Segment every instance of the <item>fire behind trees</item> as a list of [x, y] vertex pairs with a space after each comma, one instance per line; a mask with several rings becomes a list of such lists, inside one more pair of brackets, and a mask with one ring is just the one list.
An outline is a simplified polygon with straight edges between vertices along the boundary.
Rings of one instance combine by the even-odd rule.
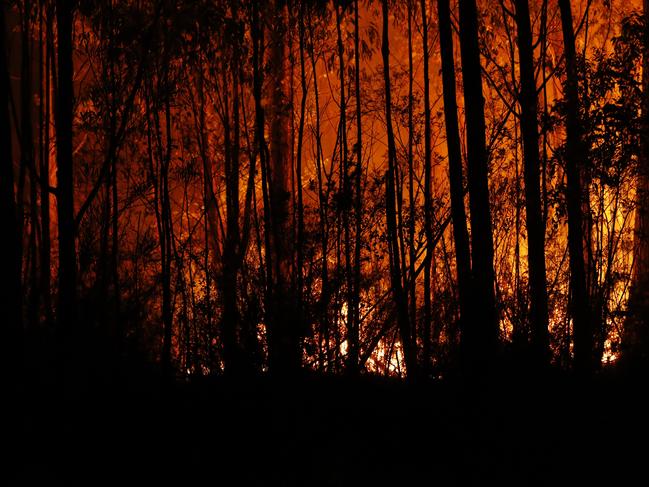
[[17, 372], [47, 370], [73, 375], [80, 369], [112, 371], [151, 366], [167, 377], [267, 373], [285, 376], [304, 370], [337, 375], [374, 374], [424, 379], [488, 369], [503, 361], [542, 370], [552, 367], [591, 375], [614, 361], [639, 368], [649, 353], [647, 201], [649, 148], [647, 51], [649, 36], [640, 2], [510, 1], [283, 1], [91, 2], [23, 0], [3, 3], [0, 69], [1, 212], [8, 251], [2, 261], [3, 303], [8, 341], [25, 345], [14, 349]]
[[[482, 485], [495, 464], [521, 486], [519, 474], [541, 481], [558, 477], [565, 456], [580, 483], [587, 464], [575, 459], [571, 445], [592, 463], [643, 461], [642, 449], [620, 448], [622, 434], [614, 452], [599, 447], [608, 430], [638, 431], [643, 404], [633, 390], [608, 381], [609, 372], [645, 371], [649, 358], [649, 120], [649, 29], [644, 17], [648, 2], [544, 0], [310, 0], [91, 1], [15, 0], [0, 6], [0, 208], [6, 252], [0, 262], [7, 369], [25, 388], [8, 389], [26, 416], [26, 432], [9, 431], [30, 444], [26, 481], [60, 470], [81, 476], [111, 467], [116, 480], [135, 465], [146, 481], [212, 476], [213, 460], [246, 483], [353, 485], [412, 483], [417, 476]], [[386, 437], [398, 438], [399, 446], [373, 456]], [[592, 481], [621, 480], [596, 468]], [[111, 443], [119, 444], [126, 460], [118, 463]], [[61, 437], [77, 444], [71, 451], [60, 447]], [[574, 443], [554, 445], [574, 430]], [[415, 448], [423, 438], [434, 438], [427, 447]]]

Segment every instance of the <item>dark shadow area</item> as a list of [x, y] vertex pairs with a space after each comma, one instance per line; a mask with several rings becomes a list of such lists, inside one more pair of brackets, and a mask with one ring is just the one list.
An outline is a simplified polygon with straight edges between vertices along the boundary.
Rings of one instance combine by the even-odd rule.
[[192, 379], [161, 387], [154, 377], [91, 390], [76, 399], [59, 399], [55, 390], [37, 387], [27, 389], [24, 419], [24, 461], [22, 473], [15, 485], [169, 485], [280, 485], [295, 486], [418, 485], [632, 485], [632, 479], [642, 479], [646, 472], [648, 426], [644, 379], [619, 376], [609, 371], [586, 383], [564, 375], [533, 380], [512, 376], [468, 388], [458, 381], [435, 382], [412, 385], [395, 380], [366, 377], [356, 379], [310, 376], [283, 382], [265, 377], [242, 379]]

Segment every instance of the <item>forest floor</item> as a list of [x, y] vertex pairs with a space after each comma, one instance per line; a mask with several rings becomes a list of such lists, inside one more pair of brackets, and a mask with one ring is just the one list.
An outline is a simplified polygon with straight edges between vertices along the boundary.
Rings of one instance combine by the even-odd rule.
[[608, 486], [649, 485], [649, 412], [645, 379], [622, 379], [609, 372], [585, 384], [563, 375], [543, 380], [499, 379], [471, 387], [452, 381], [410, 385], [394, 380], [369, 377], [354, 380], [336, 377], [310, 377], [282, 383], [265, 378], [240, 380], [212, 379], [195, 380], [160, 388], [152, 380], [105, 387], [60, 401], [47, 387], [27, 387], [23, 412], [23, 468], [16, 485], [145, 485], [294, 486], [537, 485]]

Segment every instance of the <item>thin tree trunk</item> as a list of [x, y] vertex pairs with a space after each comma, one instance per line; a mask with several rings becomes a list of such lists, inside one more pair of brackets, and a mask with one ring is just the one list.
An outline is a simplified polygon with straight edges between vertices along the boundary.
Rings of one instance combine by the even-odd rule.
[[535, 362], [542, 366], [549, 361], [548, 304], [546, 284], [545, 247], [545, 230], [542, 214], [540, 188], [540, 172], [539, 141], [537, 119], [537, 92], [534, 71], [533, 47], [528, 0], [516, 0], [516, 21], [518, 33], [518, 49], [520, 65], [521, 91], [520, 99], [521, 111], [521, 128], [523, 145], [526, 217], [528, 240], [529, 294], [530, 304], [531, 344]]
[[162, 278], [163, 292], [163, 370], [165, 377], [170, 377], [171, 373], [173, 322], [173, 307], [171, 291], [171, 270], [173, 233], [169, 181], [169, 173], [173, 149], [172, 140], [170, 96], [165, 96], [165, 113], [166, 154], [162, 159], [162, 147], [160, 147], [161, 155], [161, 213], [163, 232], [163, 239], [162, 246], [165, 250], [166, 259], [163, 260]]
[[[414, 121], [413, 106], [414, 102], [413, 85], [414, 80], [413, 63], [412, 25], [414, 12], [413, 0], [408, 0], [408, 95], [408, 202], [410, 207], [408, 258], [409, 263], [408, 278], [409, 306], [410, 320], [412, 324], [413, 344], [417, 344], [417, 308], [415, 271], [416, 257], [415, 212], [414, 157]], [[427, 371], [430, 364], [430, 266], [426, 266], [425, 270], [424, 285], [424, 302], [428, 301], [428, 307], [429, 315], [424, 317], [423, 329], [421, 335], [423, 353], [422, 360], [422, 370]], [[430, 170], [425, 176], [424, 191], [425, 195], [425, 219], [427, 246], [426, 259], [430, 248], [427, 243], [432, 242], [432, 225], [430, 219], [426, 220], [426, 214], [429, 218], [433, 203], [430, 199], [430, 180], [431, 176]], [[425, 159], [429, 164], [426, 169], [430, 167], [430, 117], [425, 126], [428, 138], [428, 144], [425, 148]], [[425, 106], [425, 111], [430, 115], [430, 108]], [[422, 26], [423, 30], [427, 30], [427, 26]], [[427, 41], [423, 49], [427, 49]], [[426, 194], [429, 198], [426, 201]]]
[[[432, 224], [432, 195], [431, 191], [432, 175], [431, 157], [432, 153], [431, 130], [430, 83], [429, 67], [430, 63], [430, 49], [428, 37], [429, 27], [425, 0], [421, 0], [422, 22], [423, 75], [424, 85], [424, 166], [424, 226], [426, 238], [426, 253], [424, 265], [424, 321], [423, 325], [424, 331], [424, 367], [427, 374], [431, 365], [430, 337], [432, 319], [431, 298], [431, 264], [434, 250]], [[450, 24], [443, 27], [450, 29]], [[440, 16], [440, 33], [442, 28]], [[453, 79], [453, 94], [455, 89]]]
[[565, 168], [567, 180], [566, 197], [568, 220], [568, 240], [570, 267], [571, 310], [573, 325], [574, 349], [574, 368], [581, 373], [588, 373], [592, 370], [593, 338], [590, 321], [584, 257], [583, 236], [582, 192], [579, 162], [585, 153], [579, 118], [579, 104], [575, 44], [571, 6], [569, 0], [559, 0], [566, 65], [565, 95], [566, 101], [566, 153]]
[[[171, 294], [171, 222], [168, 180], [168, 175], [172, 151], [170, 102], [168, 96], [163, 100], [165, 113], [166, 145], [162, 141], [162, 131], [157, 105], [149, 98], [154, 94], [152, 79], [149, 84], [145, 97], [145, 101], [147, 121], [147, 138], [149, 173], [154, 185], [153, 203], [158, 234], [158, 241], [160, 249], [160, 274], [162, 297], [161, 308], [163, 330], [162, 335], [161, 366], [163, 377], [167, 381], [171, 376], [171, 356], [173, 321], [173, 312]], [[156, 155], [153, 154], [155, 136]]]
[[42, 66], [41, 76], [44, 80], [44, 91], [42, 112], [44, 121], [41, 125], [42, 139], [40, 170], [41, 239], [40, 273], [41, 273], [40, 291], [42, 295], [45, 322], [48, 326], [52, 320], [51, 285], [51, 256], [50, 219], [50, 190], [49, 186], [50, 172], [49, 168], [50, 160], [50, 119], [51, 101], [50, 68], [52, 61], [51, 43], [49, 39], [52, 34], [52, 27], [51, 12], [45, 6], [41, 6], [41, 19], [45, 10], [44, 36], [40, 41], [45, 50], [45, 60]]
[[[319, 96], [317, 77], [317, 67], [313, 35], [311, 35], [310, 44], [310, 57], [313, 76], [313, 83], [315, 107], [315, 134], [316, 148], [315, 152], [316, 170], [318, 188], [319, 230], [320, 243], [322, 256], [321, 261], [321, 290], [319, 307], [320, 313], [319, 333], [320, 357], [319, 361], [321, 370], [329, 367], [331, 362], [329, 342], [329, 309], [330, 291], [328, 265], [328, 204], [323, 182], [323, 159]], [[313, 32], [310, 12], [308, 15], [310, 32]]]
[[[235, 42], [232, 67], [232, 124], [230, 128], [228, 100], [227, 76], [224, 74], [224, 95], [225, 113], [224, 117], [225, 149], [226, 213], [226, 232], [223, 255], [222, 274], [223, 317], [222, 318], [226, 371], [243, 372], [246, 364], [237, 339], [240, 329], [240, 314], [237, 301], [237, 284], [242, 256], [241, 239], [239, 224], [240, 206], [239, 201], [240, 149], [239, 66], [239, 52]], [[233, 15], [236, 21], [237, 10], [235, 5]], [[232, 128], [232, 137], [229, 136]]]
[[264, 263], [264, 304], [269, 350], [268, 357], [269, 363], [274, 360], [270, 357], [274, 350], [275, 346], [274, 342], [275, 338], [273, 319], [273, 272], [271, 234], [271, 211], [268, 192], [269, 181], [268, 168], [270, 157], [265, 137], [265, 111], [262, 101], [262, 90], [264, 79], [264, 27], [260, 20], [259, 5], [253, 1], [251, 16], [251, 35], [253, 43], [252, 63], [253, 67], [253, 95], [255, 107], [255, 136], [258, 147], [261, 171], [263, 207], [264, 247], [265, 248]]
[[283, 0], [276, 0], [272, 7], [271, 35], [270, 44], [270, 84], [272, 88], [271, 103], [271, 118], [269, 123], [270, 145], [270, 159], [268, 167], [269, 197], [271, 216], [272, 251], [273, 263], [273, 279], [272, 284], [273, 300], [272, 325], [269, 329], [269, 350], [270, 368], [280, 374], [291, 374], [300, 368], [299, 337], [294, 321], [291, 271], [292, 265], [292, 251], [289, 239], [291, 234], [291, 221], [289, 212], [291, 161], [289, 137], [290, 111], [289, 80], [289, 60], [285, 38], [289, 33], [287, 6]]
[[623, 338], [623, 350], [626, 360], [647, 364], [649, 360], [649, 212], [649, 0], [644, 0], [643, 5], [645, 22], [643, 33], [643, 43], [644, 51], [643, 55], [642, 86], [643, 90], [640, 153], [636, 191], [636, 198], [634, 238], [634, 270], [629, 302], [630, 317], [626, 320]]
[[471, 315], [472, 305], [470, 297], [471, 293], [471, 259], [464, 198], [462, 158], [457, 110], [455, 69], [449, 0], [437, 0], [438, 10], [443, 92], [445, 124], [449, 170], [449, 180], [457, 278], [460, 309], [460, 330], [465, 329], [464, 323], [472, 321]]
[[336, 12], [336, 23], [339, 70], [340, 115], [339, 130], [340, 137], [339, 141], [340, 187], [342, 196], [339, 201], [342, 220], [344, 256], [347, 314], [346, 319], [346, 337], [348, 347], [346, 361], [347, 370], [352, 375], [358, 374], [358, 355], [356, 346], [358, 339], [355, 335], [356, 328], [353, 322], [354, 313], [350, 311], [353, 306], [354, 280], [351, 263], [351, 238], [349, 217], [352, 199], [351, 188], [349, 179], [348, 160], [347, 125], [347, 101], [345, 89], [345, 68], [344, 59], [345, 53], [342, 36], [342, 26], [344, 11], [344, 5], [340, 5], [338, 1], [334, 1]]
[[407, 295], [401, 280], [402, 276], [396, 214], [396, 148], [392, 120], [390, 70], [389, 51], [388, 4], [387, 0], [382, 0], [382, 46], [383, 72], [385, 87], [385, 102], [388, 150], [388, 168], [386, 176], [386, 218], [388, 230], [388, 245], [390, 260], [390, 269], [391, 281], [397, 314], [397, 319], [403, 351], [407, 374], [409, 378], [413, 379], [417, 377], [418, 372], [416, 350], [413, 346], [410, 323], [408, 313]]
[[119, 210], [118, 187], [117, 163], [116, 158], [112, 158], [111, 164], [112, 182], [111, 180], [112, 196], [112, 204], [111, 235], [112, 239], [111, 246], [111, 270], [113, 285], [113, 291], [114, 301], [113, 305], [114, 317], [113, 330], [114, 350], [118, 359], [121, 357], [124, 334], [120, 313], [121, 307], [121, 290], [119, 276]]
[[58, 312], [59, 333], [64, 342], [78, 337], [77, 312], [76, 267], [74, 209], [73, 163], [72, 145], [73, 127], [73, 105], [74, 101], [73, 84], [72, 37], [73, 19], [73, 2], [69, 0], [57, 0], [58, 58], [58, 91], [56, 124], [57, 144], [57, 207], [59, 254], [59, 268], [58, 279], [59, 285]]
[[[205, 96], [203, 67], [201, 62], [197, 88], [199, 101], [198, 126], [199, 133], [198, 137], [200, 141], [199, 146], [203, 168], [204, 198], [204, 203], [206, 210], [206, 221], [209, 228], [206, 236], [210, 248], [214, 254], [216, 260], [221, 259], [221, 251], [218, 237], [220, 233], [218, 222], [218, 202], [215, 195], [213, 185], [213, 178], [211, 162], [208, 155], [208, 144], [209, 144], [205, 119]], [[210, 270], [214, 271], [214, 264]]]
[[305, 34], [304, 30], [305, 14], [305, 5], [302, 1], [300, 4], [299, 31], [299, 51], [301, 96], [296, 159], [296, 178], [297, 200], [296, 216], [297, 220], [296, 251], [296, 262], [297, 266], [296, 271], [296, 289], [297, 315], [300, 328], [304, 327], [304, 259], [305, 233], [302, 177], [303, 173], [302, 163], [303, 159], [303, 150], [306, 104], [308, 92], [305, 63]]
[[360, 44], [359, 11], [358, 0], [354, 0], [354, 42], [355, 76], [356, 120], [356, 126], [357, 130], [355, 147], [356, 151], [355, 190], [354, 210], [355, 216], [354, 268], [353, 299], [351, 310], [354, 329], [353, 334], [354, 342], [350, 343], [350, 352], [357, 364], [360, 353], [359, 337], [360, 331], [360, 290], [361, 274], [362, 222], [363, 218], [362, 211], [362, 175], [363, 171], [362, 158], [362, 124], [360, 70]]
[[[228, 82], [229, 74], [233, 67], [224, 61], [221, 66], [223, 81], [221, 88], [223, 105], [221, 118], [223, 129], [224, 173], [226, 200], [226, 224], [220, 273], [220, 290], [223, 308], [221, 319], [221, 327], [224, 365], [226, 373], [238, 372], [237, 367], [237, 333], [238, 311], [236, 299], [236, 274], [234, 262], [238, 235], [238, 168], [233, 161], [234, 143], [231, 136], [230, 101]], [[237, 172], [235, 180], [235, 169]]]
[[[29, 269], [24, 269], [30, 273], [27, 316], [28, 326], [33, 327], [37, 326], [40, 296], [38, 274], [38, 253], [36, 248], [38, 219], [37, 210], [37, 175], [34, 160], [33, 125], [32, 116], [32, 102], [33, 92], [32, 88], [31, 29], [32, 1], [25, 0], [22, 7], [21, 30], [21, 73], [20, 104], [21, 124], [21, 169], [29, 173], [30, 208], [29, 231]], [[21, 210], [18, 215], [23, 215]]]

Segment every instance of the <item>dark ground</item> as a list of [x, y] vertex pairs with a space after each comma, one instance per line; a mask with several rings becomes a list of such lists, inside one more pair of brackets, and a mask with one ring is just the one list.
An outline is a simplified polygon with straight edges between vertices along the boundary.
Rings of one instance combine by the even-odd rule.
[[453, 381], [409, 385], [393, 380], [373, 378], [352, 379], [312, 377], [282, 383], [265, 378], [240, 380], [206, 379], [174, 384], [163, 392], [154, 380], [131, 381], [130, 385], [96, 387], [96, 391], [65, 398], [42, 386], [27, 387], [23, 416], [22, 468], [15, 485], [153, 485], [284, 486], [537, 485], [606, 486], [649, 485], [649, 427], [645, 379], [620, 378], [610, 371], [585, 384], [563, 374], [537, 381], [509, 378], [468, 387]]

